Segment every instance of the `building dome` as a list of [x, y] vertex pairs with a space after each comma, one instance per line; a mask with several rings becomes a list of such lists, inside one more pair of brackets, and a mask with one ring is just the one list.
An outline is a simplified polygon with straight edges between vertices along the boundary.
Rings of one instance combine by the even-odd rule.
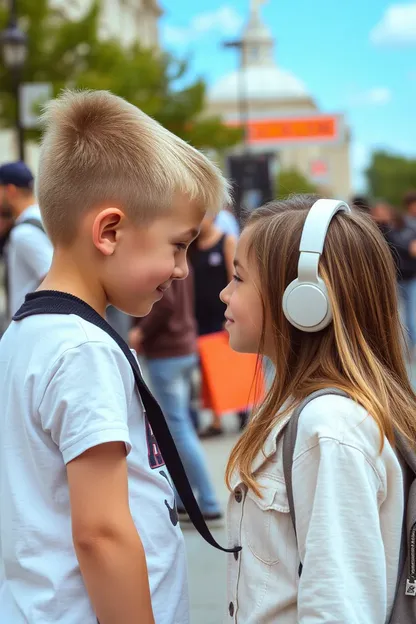
[[[249, 101], [263, 100], [272, 100], [270, 101], [301, 99], [302, 100], [311, 99], [303, 82], [291, 73], [282, 69], [275, 65], [270, 64], [261, 66], [249, 66], [244, 68], [244, 88], [246, 96]], [[213, 85], [209, 92], [209, 100], [212, 102], [227, 102], [234, 101], [239, 97], [241, 76], [239, 71], [235, 71], [226, 75]]]

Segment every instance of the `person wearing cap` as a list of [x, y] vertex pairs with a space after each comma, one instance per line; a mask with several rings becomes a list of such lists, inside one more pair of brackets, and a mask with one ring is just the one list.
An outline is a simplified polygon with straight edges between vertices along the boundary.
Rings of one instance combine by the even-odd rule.
[[35, 291], [49, 270], [52, 259], [52, 246], [43, 229], [40, 211], [34, 195], [34, 178], [29, 168], [22, 162], [12, 162], [0, 166], [0, 209], [2, 213], [10, 212], [14, 219], [14, 226], [10, 234], [6, 250], [9, 314], [12, 315], [22, 304], [27, 293]]

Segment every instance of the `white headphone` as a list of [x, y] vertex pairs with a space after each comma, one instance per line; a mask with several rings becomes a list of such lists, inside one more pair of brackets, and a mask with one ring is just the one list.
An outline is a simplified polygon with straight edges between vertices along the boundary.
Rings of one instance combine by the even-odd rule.
[[337, 212], [351, 212], [350, 208], [344, 201], [325, 199], [320, 199], [314, 203], [307, 215], [304, 225], [299, 249], [300, 253], [298, 268], [298, 277], [287, 286], [283, 298], [283, 311], [288, 321], [297, 328], [305, 332], [317, 332], [328, 326], [332, 319], [332, 312], [325, 283], [319, 276], [319, 263], [323, 250], [327, 231], [332, 219]]

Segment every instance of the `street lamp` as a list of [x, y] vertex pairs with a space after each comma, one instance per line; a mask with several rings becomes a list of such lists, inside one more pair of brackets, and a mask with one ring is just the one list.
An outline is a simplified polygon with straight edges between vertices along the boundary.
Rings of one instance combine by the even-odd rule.
[[247, 89], [245, 72], [244, 47], [244, 42], [241, 40], [234, 40], [222, 43], [224, 48], [232, 48], [239, 51], [240, 59], [238, 74], [238, 97], [240, 121], [243, 132], [243, 152], [249, 152], [248, 132], [249, 112], [249, 104], [247, 94]]
[[11, 73], [13, 81], [13, 91], [15, 99], [15, 122], [19, 155], [19, 159], [25, 161], [24, 138], [24, 130], [21, 122], [20, 109], [20, 89], [21, 75], [25, 62], [27, 54], [27, 37], [19, 28], [17, 22], [17, 11], [16, 0], [11, 0], [9, 23], [6, 29], [0, 35], [0, 44], [2, 49], [4, 64]]

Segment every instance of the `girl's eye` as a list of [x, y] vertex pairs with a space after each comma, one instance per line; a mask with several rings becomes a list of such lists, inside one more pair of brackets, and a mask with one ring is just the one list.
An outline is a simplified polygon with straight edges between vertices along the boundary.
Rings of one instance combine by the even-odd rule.
[[176, 243], [176, 246], [178, 250], [186, 250], [188, 246], [186, 243]]
[[235, 274], [233, 276], [233, 280], [236, 282], [242, 282], [241, 278], [239, 278], [239, 276]]

